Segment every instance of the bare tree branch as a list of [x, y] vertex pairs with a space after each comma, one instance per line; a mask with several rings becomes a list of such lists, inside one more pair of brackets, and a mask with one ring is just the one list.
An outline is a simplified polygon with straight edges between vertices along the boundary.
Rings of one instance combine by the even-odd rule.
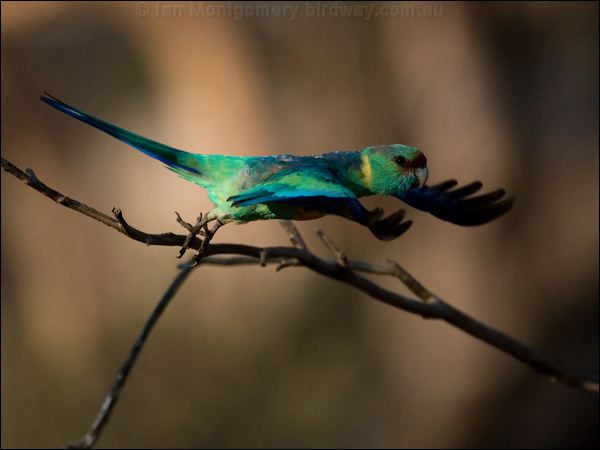
[[306, 250], [307, 246], [304, 240], [299, 232], [297, 228], [292, 221], [288, 220], [280, 220], [279, 222], [286, 232], [293, 246], [300, 249]]
[[178, 290], [187, 278], [191, 272], [197, 265], [196, 256], [189, 262], [181, 265], [179, 273], [165, 292], [147, 320], [135, 341], [127, 358], [120, 368], [110, 389], [102, 404], [96, 417], [89, 430], [84, 437], [77, 441], [67, 445], [63, 448], [92, 448], [95, 444], [101, 435], [119, 398], [119, 394], [124, 386], [131, 371], [150, 333], [158, 321]]
[[348, 259], [345, 253], [338, 248], [333, 241], [325, 232], [320, 229], [316, 229], [316, 233], [320, 239], [332, 254], [335, 258], [337, 263], [342, 267], [348, 267]]
[[[190, 261], [180, 266], [180, 271], [163, 295], [144, 325], [133, 346], [127, 358], [119, 370], [111, 388], [104, 400], [96, 417], [89, 430], [84, 437], [73, 443], [69, 444], [64, 448], [92, 448], [98, 440], [108, 421], [128, 377], [149, 335], [178, 290], [191, 272], [201, 261], [210, 242], [222, 224], [218, 219], [215, 224], [210, 230], [204, 222], [204, 237], [197, 255]], [[186, 247], [196, 236], [200, 231], [200, 227], [197, 225], [190, 230], [183, 247], [180, 251], [179, 258], [185, 251]], [[120, 212], [113, 210], [118, 221], [125, 229], [129, 229]], [[184, 228], [189, 229], [188, 223], [183, 221], [176, 212], [178, 221]], [[202, 214], [198, 218], [198, 223], [202, 221]]]
[[[317, 273], [355, 287], [371, 297], [389, 305], [425, 318], [442, 320], [520, 361], [539, 373], [547, 375], [554, 381], [569, 385], [585, 391], [598, 393], [598, 374], [588, 374], [568, 366], [520, 342], [508, 335], [480, 322], [455, 308], [428, 290], [396, 262], [377, 263], [349, 260], [322, 231], [319, 236], [332, 252], [336, 260], [330, 261], [318, 257], [309, 250], [295, 226], [290, 221], [282, 221], [282, 225], [294, 247], [257, 247], [240, 244], [208, 244], [218, 226], [212, 230], [204, 229], [205, 239], [193, 238], [190, 243], [190, 248], [199, 249], [201, 253], [195, 259], [198, 263], [225, 266], [254, 264], [259, 265], [275, 264], [278, 270], [292, 266], [304, 266]], [[98, 221], [135, 240], [151, 245], [182, 246], [188, 236], [171, 233], [151, 234], [138, 230], [127, 223], [120, 210], [113, 209], [114, 218], [60, 193], [41, 182], [30, 169], [25, 172], [2, 158], [2, 168], [52, 200]], [[118, 374], [125, 373], [122, 382], [118, 376], [94, 424], [100, 423], [100, 430], [105, 423], [117, 397], [109, 401], [115, 387], [119, 391], [149, 332], [155, 324], [152, 318], [157, 314], [158, 318], [191, 269], [181, 271], [161, 300], [138, 338], [130, 356]], [[420, 300], [415, 300], [382, 287], [358, 273], [394, 276], [407, 286]], [[195, 228], [177, 215], [179, 223], [188, 230]], [[87, 445], [87, 437], [75, 444]], [[136, 352], [137, 342], [141, 344]]]
[[[150, 245], [173, 246], [177, 246], [181, 247], [184, 243], [187, 236], [177, 235], [173, 233], [151, 234], [145, 233], [127, 225], [124, 221], [120, 210], [113, 208], [113, 213], [116, 218], [113, 218], [101, 212], [78, 201], [68, 197], [49, 187], [39, 180], [30, 168], [25, 172], [20, 169], [2, 157], [1, 161], [2, 169], [23, 181], [29, 186], [61, 205], [74, 210], [100, 222], [116, 230], [137, 241]], [[199, 249], [201, 244], [201, 240], [197, 238], [192, 240], [190, 248]]]

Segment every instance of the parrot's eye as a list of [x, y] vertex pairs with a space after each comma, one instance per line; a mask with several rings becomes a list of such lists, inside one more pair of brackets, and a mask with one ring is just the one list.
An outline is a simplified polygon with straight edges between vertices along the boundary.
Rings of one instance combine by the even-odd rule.
[[404, 167], [406, 165], [407, 161], [408, 160], [404, 157], [402, 156], [396, 156], [394, 159], [397, 165], [400, 166]]

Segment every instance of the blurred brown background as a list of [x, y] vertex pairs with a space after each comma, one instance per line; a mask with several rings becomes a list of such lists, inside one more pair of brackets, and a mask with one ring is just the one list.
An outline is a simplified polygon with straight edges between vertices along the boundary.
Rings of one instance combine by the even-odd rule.
[[[150, 232], [181, 231], [174, 219], [174, 209], [190, 220], [210, 207], [204, 191], [164, 170], [161, 165], [119, 142], [42, 104], [37, 97], [45, 90], [90, 113], [157, 140], [191, 151], [238, 154], [311, 153], [392, 143], [416, 145], [428, 155], [432, 183], [454, 176], [465, 183], [480, 178], [488, 188], [505, 187], [518, 198], [512, 212], [491, 225], [466, 230], [411, 211], [415, 224], [407, 235], [391, 243], [378, 242], [364, 228], [335, 217], [298, 224], [314, 250], [322, 251], [312, 231], [321, 226], [355, 259], [396, 259], [435, 292], [466, 312], [580, 368], [598, 371], [598, 15], [597, 3], [444, 4], [429, 18], [425, 3], [399, 13], [398, 3], [369, 4], [386, 17], [341, 17], [340, 3], [314, 3], [310, 6], [339, 5], [319, 14], [300, 4], [298, 17], [255, 17], [257, 3], [241, 11], [223, 3], [219, 18], [203, 3], [2, 3], [2, 155], [22, 168], [30, 167], [52, 187], [107, 212], [117, 205], [133, 225]], [[194, 273], [152, 334], [102, 440], [100, 446], [257, 447], [588, 446], [598, 441], [598, 397], [551, 383], [510, 358], [444, 324], [424, 321], [369, 299], [350, 288], [301, 269], [205, 268]], [[80, 436], [87, 428], [141, 325], [176, 272], [176, 248], [145, 247], [87, 218], [59, 207], [3, 172], [2, 179], [2, 447], [53, 447]], [[215, 240], [267, 245], [286, 244], [286, 236], [275, 221], [225, 227]], [[393, 199], [368, 199], [368, 205], [399, 206]], [[386, 285], [401, 290], [399, 283], [383, 280]]]

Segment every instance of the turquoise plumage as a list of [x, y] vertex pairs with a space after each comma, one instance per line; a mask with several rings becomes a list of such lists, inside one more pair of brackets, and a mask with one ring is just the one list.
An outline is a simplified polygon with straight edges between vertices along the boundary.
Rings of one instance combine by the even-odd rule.
[[364, 148], [359, 151], [339, 151], [313, 156], [280, 155], [245, 157], [222, 155], [188, 153], [143, 137], [82, 112], [49, 95], [44, 95], [41, 100], [59, 110], [101, 130], [163, 163], [171, 170], [184, 179], [207, 189], [209, 198], [216, 207], [207, 216], [222, 223], [233, 222], [242, 223], [258, 220], [275, 219], [308, 220], [331, 214], [342, 216], [366, 226], [380, 239], [387, 240], [395, 238], [407, 230], [412, 221], [403, 221], [403, 210], [382, 219], [382, 209], [368, 210], [357, 199], [369, 195], [392, 195], [419, 209], [427, 211], [442, 219], [461, 225], [476, 225], [490, 221], [507, 211], [512, 206], [512, 199], [503, 199], [505, 191], [499, 190], [483, 195], [472, 197], [481, 187], [479, 181], [455, 190], [448, 190], [457, 184], [454, 180], [431, 187], [425, 185], [428, 176], [427, 161], [423, 153], [414, 147], [397, 144]]

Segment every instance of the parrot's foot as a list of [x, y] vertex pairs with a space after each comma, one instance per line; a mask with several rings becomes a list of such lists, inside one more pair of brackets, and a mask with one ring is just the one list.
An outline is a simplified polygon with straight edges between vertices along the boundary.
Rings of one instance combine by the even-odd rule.
[[[395, 239], [404, 233], [412, 225], [412, 221], [403, 221], [406, 211], [401, 209], [382, 219], [377, 218], [368, 225], [369, 230], [380, 240], [387, 241]], [[381, 213], [377, 212], [380, 218], [383, 213], [382, 209]]]
[[[189, 232], [179, 252], [178, 258], [180, 258], [184, 255], [191, 245], [195, 237], [199, 235], [204, 237], [198, 253], [198, 257], [201, 257], [208, 244], [216, 232], [223, 224], [217, 217], [210, 213], [204, 215], [200, 214], [195, 225], [193, 226], [182, 219], [178, 213], [176, 213], [177, 217], [177, 222], [189, 231]], [[209, 229], [208, 224], [212, 221], [216, 221], [213, 227]]]
[[[191, 224], [182, 219], [180, 215], [176, 210], [175, 213], [177, 217], [176, 219], [179, 224], [183, 227], [190, 232], [194, 229], [194, 225]], [[197, 234], [204, 237], [204, 231], [202, 230]]]

